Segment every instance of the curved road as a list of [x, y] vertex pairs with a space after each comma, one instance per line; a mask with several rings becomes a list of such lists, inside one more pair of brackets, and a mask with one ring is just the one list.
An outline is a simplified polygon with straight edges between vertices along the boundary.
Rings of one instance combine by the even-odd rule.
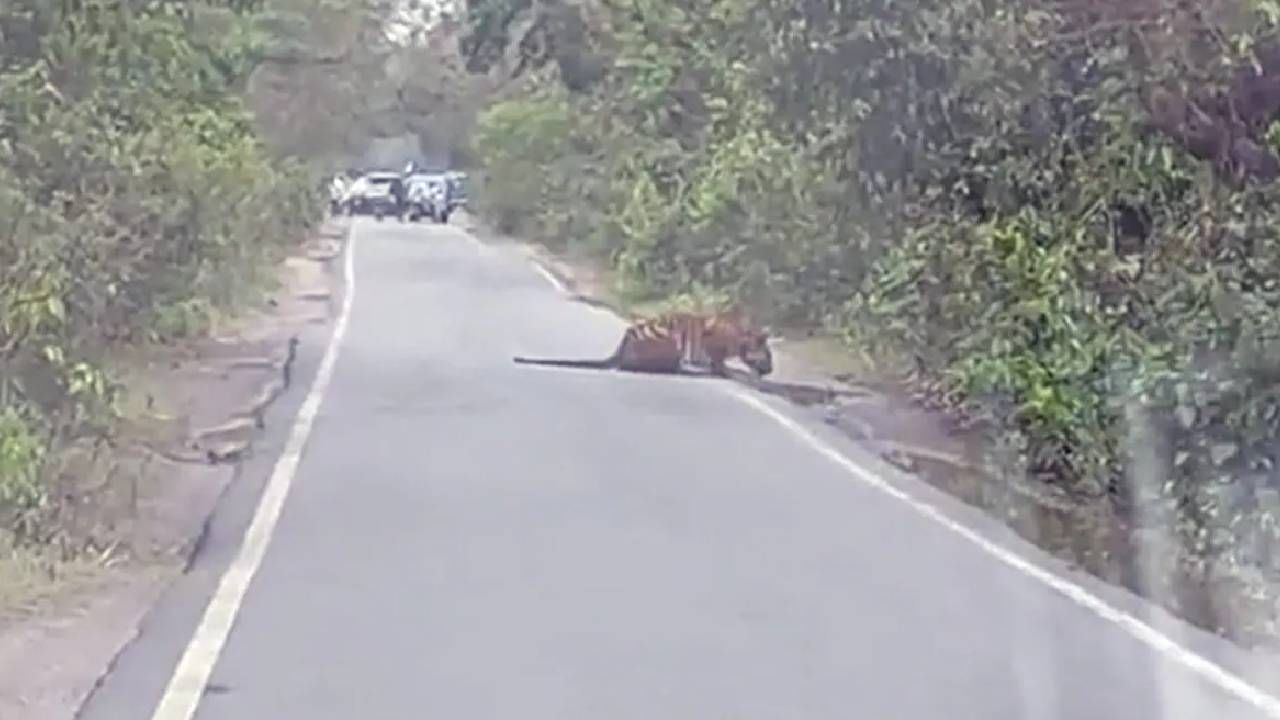
[[[355, 222], [355, 300], [344, 343], [286, 504], [196, 713], [199, 720], [808, 720], [1265, 718], [1265, 702], [1217, 668], [1249, 673], [1231, 649], [1175, 623], [1162, 623], [1183, 645], [1160, 647], [1117, 612], [1152, 615], [1133, 599], [1061, 570], [1048, 570], [1085, 596], [1067, 596], [1028, 568], [1054, 567], [988, 520], [862, 456], [792, 409], [756, 400], [797, 420], [790, 426], [736, 395], [729, 382], [515, 366], [512, 354], [595, 356], [611, 352], [622, 324], [611, 316], [562, 298], [513, 248], [483, 246], [457, 227]], [[246, 466], [240, 489], [224, 502], [196, 568], [174, 588], [81, 714], [84, 720], [148, 720], [221, 574], [233, 556], [271, 463], [265, 457]], [[901, 490], [899, 497], [875, 489], [794, 430], [802, 426]], [[961, 523], [987, 546], [960, 535], [947, 522]], [[277, 430], [264, 447], [281, 447], [284, 431]], [[940, 509], [933, 517], [917, 511], [917, 501]], [[302, 369], [314, 374], [314, 341]]]

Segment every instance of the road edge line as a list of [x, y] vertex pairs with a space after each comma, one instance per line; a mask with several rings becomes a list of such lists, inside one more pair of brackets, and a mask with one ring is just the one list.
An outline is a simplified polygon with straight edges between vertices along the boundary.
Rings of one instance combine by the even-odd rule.
[[935, 522], [1012, 568], [1026, 575], [1104, 620], [1118, 626], [1132, 637], [1231, 695], [1273, 718], [1280, 720], [1280, 698], [1258, 687], [1221, 665], [1186, 647], [1158, 629], [1130, 613], [1116, 607], [1084, 587], [1052, 572], [984, 537], [973, 529], [947, 516], [938, 508], [911, 495], [847, 456], [806, 428], [799, 422], [738, 387], [721, 386], [727, 393], [779, 424], [815, 451], [837, 464], [859, 481], [905, 504], [918, 513]]
[[295, 476], [317, 415], [332, 378], [339, 350], [346, 333], [355, 295], [354, 259], [357, 233], [353, 227], [348, 230], [344, 263], [344, 293], [342, 307], [320, 366], [296, 417], [285, 448], [276, 463], [234, 560], [226, 570], [154, 711], [150, 720], [191, 720], [197, 710], [210, 676], [220, 656], [248, 588], [264, 557]]
[[565, 295], [571, 294], [567, 286], [549, 270], [536, 260], [530, 258], [530, 263], [536, 271], [542, 275], [552, 286], [558, 292]]

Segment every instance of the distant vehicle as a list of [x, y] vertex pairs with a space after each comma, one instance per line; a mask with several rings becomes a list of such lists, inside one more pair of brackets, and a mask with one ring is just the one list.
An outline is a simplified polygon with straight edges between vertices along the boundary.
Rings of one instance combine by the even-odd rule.
[[440, 224], [447, 222], [450, 211], [447, 202], [447, 182], [440, 173], [415, 173], [406, 179], [407, 195], [407, 215], [409, 221], [415, 222], [429, 216]]
[[362, 176], [353, 174], [343, 190], [339, 203], [339, 208], [342, 213], [349, 214], [354, 214], [354, 208], [357, 198], [361, 198], [368, 187], [368, 181]]
[[343, 209], [343, 203], [348, 191], [349, 181], [347, 177], [341, 174], [336, 174], [330, 180], [327, 187], [330, 201], [330, 214], [337, 215], [341, 213]]
[[455, 171], [451, 171], [444, 174], [448, 185], [448, 204], [451, 211], [459, 207], [465, 207], [467, 204], [467, 191], [466, 182], [468, 177], [465, 172]]
[[401, 219], [405, 191], [402, 176], [397, 172], [375, 171], [366, 174], [353, 183], [346, 202], [350, 214], [371, 214], [380, 220], [387, 215], [394, 215]]

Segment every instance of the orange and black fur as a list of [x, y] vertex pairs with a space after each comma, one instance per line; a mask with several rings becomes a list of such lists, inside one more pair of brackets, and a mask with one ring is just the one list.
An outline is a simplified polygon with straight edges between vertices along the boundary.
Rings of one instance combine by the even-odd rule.
[[519, 357], [512, 358], [518, 363], [594, 369], [617, 369], [636, 372], [663, 373], [681, 373], [687, 361], [707, 360], [713, 374], [725, 378], [728, 373], [725, 363], [730, 356], [737, 356], [760, 377], [772, 372], [772, 358], [767, 333], [753, 328], [735, 314], [702, 315], [690, 313], [670, 313], [658, 317], [638, 321], [628, 327], [620, 344], [611, 356], [601, 359], [542, 359]]

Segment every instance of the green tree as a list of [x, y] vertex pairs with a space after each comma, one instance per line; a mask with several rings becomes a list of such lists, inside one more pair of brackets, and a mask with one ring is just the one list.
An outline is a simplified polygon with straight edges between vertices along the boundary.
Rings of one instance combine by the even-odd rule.
[[112, 442], [117, 388], [109, 363], [116, 348], [198, 332], [214, 309], [232, 305], [260, 287], [263, 273], [319, 216], [315, 180], [297, 161], [269, 154], [239, 93], [262, 47], [254, 27], [259, 11], [253, 3], [209, 3], [15, 0], [0, 11], [0, 239], [0, 531], [27, 542], [43, 542], [57, 534], [61, 497], [49, 493], [50, 460], [71, 446]]

